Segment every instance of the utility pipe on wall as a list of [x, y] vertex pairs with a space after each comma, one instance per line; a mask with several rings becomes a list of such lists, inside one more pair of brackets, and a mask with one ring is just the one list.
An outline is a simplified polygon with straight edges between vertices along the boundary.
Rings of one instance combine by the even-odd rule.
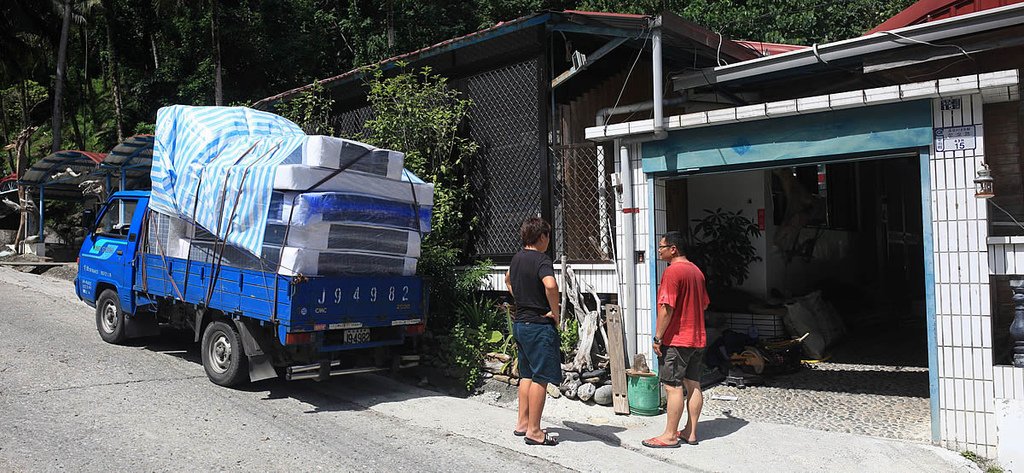
[[626, 336], [626, 350], [627, 356], [630, 360], [637, 352], [637, 333], [636, 329], [637, 313], [635, 305], [636, 296], [635, 273], [635, 219], [633, 195], [633, 184], [630, 154], [627, 146], [623, 145], [620, 140], [615, 140], [614, 145], [619, 164], [619, 172], [622, 188], [622, 215], [623, 239], [619, 256], [622, 262], [621, 281], [623, 294], [620, 303], [623, 311]]
[[[625, 322], [626, 348], [627, 354], [630, 358], [637, 353], [637, 321], [638, 313], [636, 309], [636, 249], [635, 212], [633, 190], [632, 159], [639, 159], [640, 143], [663, 139], [667, 136], [664, 126], [664, 104], [672, 105], [683, 102], [686, 98], [678, 98], [667, 101], [663, 100], [663, 73], [661, 31], [662, 20], [660, 16], [653, 20], [650, 26], [652, 31], [652, 73], [653, 77], [651, 102], [601, 109], [597, 114], [595, 121], [597, 126], [603, 126], [612, 113], [631, 112], [653, 109], [653, 133], [622, 140], [614, 140], [614, 151], [619, 164], [619, 174], [622, 187], [621, 196], [623, 236], [622, 245], [617, 245], [622, 265], [621, 278], [620, 282], [622, 293], [620, 299]], [[658, 264], [655, 259], [647, 264]], [[603, 159], [603, 153], [599, 152], [599, 159]], [[599, 189], [604, 188], [602, 179]], [[649, 253], [655, 255], [656, 251]]]

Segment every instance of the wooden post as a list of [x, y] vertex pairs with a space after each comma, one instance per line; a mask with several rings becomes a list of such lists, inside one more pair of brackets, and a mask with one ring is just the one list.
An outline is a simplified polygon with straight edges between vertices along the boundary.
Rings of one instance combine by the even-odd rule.
[[627, 392], [626, 369], [626, 358], [623, 340], [624, 336], [621, 311], [619, 305], [605, 305], [606, 320], [609, 340], [608, 353], [610, 360], [610, 366], [613, 394], [613, 409], [616, 414], [629, 415]]

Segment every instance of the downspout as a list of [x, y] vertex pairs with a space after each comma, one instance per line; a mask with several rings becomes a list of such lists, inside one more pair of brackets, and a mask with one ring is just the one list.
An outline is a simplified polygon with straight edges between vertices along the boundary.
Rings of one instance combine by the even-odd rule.
[[[614, 141], [614, 147], [619, 163], [619, 174], [622, 186], [623, 238], [621, 254], [623, 269], [620, 273], [623, 292], [621, 302], [625, 324], [626, 346], [627, 356], [631, 359], [637, 352], [637, 324], [638, 312], [636, 308], [636, 269], [635, 265], [636, 251], [636, 209], [634, 205], [631, 147], [639, 151], [639, 143], [663, 139], [668, 135], [664, 128], [663, 73], [661, 33], [661, 16], [651, 22], [652, 38], [652, 100], [649, 105], [653, 110], [653, 130], [652, 134]], [[598, 113], [597, 124], [604, 125], [605, 114], [615, 112], [644, 110], [648, 104], [637, 104], [623, 107], [627, 110], [603, 109]], [[647, 264], [656, 264], [655, 260]], [[657, 254], [653, 251], [648, 254]], [[657, 283], [651, 280], [652, 285]]]

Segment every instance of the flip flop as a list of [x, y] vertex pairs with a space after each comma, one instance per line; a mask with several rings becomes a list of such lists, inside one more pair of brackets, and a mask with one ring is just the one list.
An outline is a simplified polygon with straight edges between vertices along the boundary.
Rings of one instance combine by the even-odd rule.
[[525, 443], [528, 445], [536, 445], [553, 446], [558, 445], [558, 441], [554, 438], [547, 435], [546, 434], [544, 440], [541, 442], [532, 439], [528, 437], [525, 437]]
[[694, 445], [694, 446], [699, 444], [699, 441], [694, 440], [694, 441], [685, 440], [681, 430], [677, 432], [677, 437], [679, 437], [680, 442], [685, 443], [689, 445]]
[[[513, 433], [514, 436], [523, 437], [527, 436], [526, 435], [526, 431], [522, 431], [514, 430]], [[547, 433], [547, 431], [543, 429], [541, 430], [546, 433]]]
[[651, 448], [678, 448], [682, 445], [680, 439], [673, 443], [666, 443], [657, 437], [652, 437], [652, 438], [642, 441], [642, 445]]

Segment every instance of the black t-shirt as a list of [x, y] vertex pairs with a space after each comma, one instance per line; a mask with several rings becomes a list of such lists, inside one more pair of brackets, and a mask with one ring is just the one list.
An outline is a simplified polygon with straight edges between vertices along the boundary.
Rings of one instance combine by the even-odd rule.
[[524, 249], [519, 251], [513, 258], [510, 265], [509, 273], [516, 310], [514, 318], [516, 322], [544, 323], [555, 324], [552, 318], [543, 316], [550, 311], [542, 279], [547, 276], [554, 276], [552, 260], [544, 253], [537, 251]]

